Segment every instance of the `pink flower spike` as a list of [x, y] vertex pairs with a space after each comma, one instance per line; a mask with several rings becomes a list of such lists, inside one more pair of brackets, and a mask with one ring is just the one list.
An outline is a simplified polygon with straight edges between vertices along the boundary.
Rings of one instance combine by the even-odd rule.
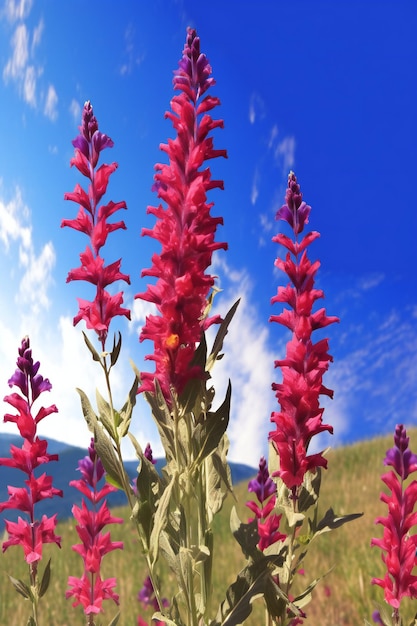
[[80, 256], [81, 267], [70, 271], [66, 281], [83, 280], [96, 286], [95, 299], [91, 302], [79, 298], [79, 312], [74, 318], [74, 326], [81, 320], [85, 320], [87, 328], [95, 331], [104, 351], [110, 323], [113, 318], [121, 315], [130, 319], [130, 311], [122, 307], [123, 299], [122, 292], [112, 295], [105, 288], [121, 279], [130, 284], [129, 276], [120, 272], [121, 260], [106, 266], [99, 252], [106, 242], [108, 235], [115, 230], [127, 228], [122, 221], [111, 223], [108, 218], [120, 209], [126, 209], [125, 201], [115, 203], [111, 201], [104, 205], [98, 206], [107, 190], [111, 174], [118, 168], [117, 163], [103, 164], [96, 169], [102, 149], [113, 147], [113, 141], [106, 135], [99, 131], [97, 122], [90, 102], [86, 102], [83, 110], [80, 134], [73, 142], [75, 149], [75, 155], [71, 162], [89, 180], [88, 194], [78, 183], [72, 193], [66, 193], [63, 198], [77, 203], [80, 207], [76, 218], [71, 220], [65, 219], [60, 223], [62, 227], [68, 226], [88, 236], [90, 245]]
[[81, 578], [70, 576], [68, 580], [69, 589], [66, 593], [66, 598], [75, 597], [73, 606], [82, 605], [86, 615], [94, 614], [102, 612], [102, 602], [106, 599], [112, 599], [117, 605], [120, 597], [113, 591], [116, 584], [116, 578], [102, 580], [100, 576], [101, 563], [104, 556], [115, 549], [123, 549], [123, 543], [119, 541], [111, 541], [110, 532], [102, 532], [106, 525], [117, 523], [123, 523], [123, 519], [114, 517], [108, 508], [106, 500], [103, 501], [101, 507], [97, 510], [96, 505], [104, 496], [116, 488], [104, 485], [100, 490], [98, 483], [103, 479], [105, 474], [103, 466], [94, 448], [94, 439], [91, 440], [87, 455], [78, 463], [82, 475], [81, 479], [70, 483], [91, 501], [93, 508], [89, 509], [83, 499], [80, 507], [74, 505], [72, 509], [73, 515], [77, 521], [76, 530], [81, 542], [72, 546], [72, 549], [82, 557], [84, 565], [84, 571]]
[[197, 366], [192, 368], [191, 363], [203, 331], [212, 321], [218, 323], [219, 319], [206, 318], [209, 293], [214, 284], [214, 277], [206, 273], [215, 250], [227, 248], [227, 244], [214, 241], [217, 226], [223, 219], [210, 216], [212, 204], [207, 202], [207, 192], [215, 187], [223, 188], [223, 183], [211, 179], [210, 169], [203, 166], [206, 160], [220, 156], [226, 157], [226, 150], [214, 150], [212, 137], [208, 136], [211, 131], [224, 125], [221, 120], [213, 120], [207, 112], [219, 104], [218, 99], [204, 94], [214, 84], [209, 63], [205, 55], [200, 52], [200, 41], [195, 30], [188, 29], [183, 55], [173, 79], [174, 88], [180, 92], [173, 97], [170, 111], [165, 115], [172, 123], [177, 136], [160, 147], [168, 156], [169, 164], [156, 164], [155, 184], [153, 188], [166, 206], [151, 207], [147, 210], [158, 219], [153, 229], [143, 229], [141, 234], [156, 238], [162, 245], [161, 253], [153, 255], [151, 268], [143, 271], [141, 275], [157, 277], [156, 285], [148, 285], [145, 293], [137, 294], [136, 297], [154, 303], [159, 314], [148, 316], [139, 341], [148, 339], [154, 342], [154, 353], [147, 358], [155, 362], [155, 373], [143, 372], [141, 391], [154, 391], [154, 383], [157, 378], [167, 402], [171, 403], [171, 394], [181, 394], [189, 380], [204, 377], [205, 373]]
[[[44, 515], [40, 523], [35, 517], [35, 505], [45, 499], [63, 495], [62, 491], [53, 487], [52, 478], [44, 472], [36, 477], [34, 471], [41, 465], [58, 460], [58, 454], [50, 455], [47, 451], [47, 441], [37, 437], [37, 423], [48, 415], [57, 411], [56, 406], [42, 407], [35, 412], [35, 405], [42, 393], [50, 391], [52, 387], [51, 383], [39, 373], [40, 363], [33, 361], [29, 338], [25, 336], [18, 351], [17, 369], [8, 382], [10, 387], [16, 386], [20, 392], [13, 392], [3, 399], [17, 411], [17, 415], [5, 414], [4, 421], [15, 422], [24, 441], [20, 449], [17, 445], [10, 445], [11, 458], [0, 458], [0, 465], [21, 470], [25, 474], [24, 487], [7, 486], [8, 500], [0, 503], [0, 512], [10, 509], [16, 509], [27, 514], [28, 519], [19, 517], [17, 522], [5, 520], [6, 527], [9, 537], [3, 544], [3, 552], [12, 545], [21, 545], [24, 551], [26, 562], [34, 565], [32, 572], [36, 572], [36, 563], [42, 559], [42, 547], [44, 543], [56, 543], [60, 548], [60, 538], [54, 534], [56, 523], [56, 516], [49, 518]], [[31, 584], [36, 584], [36, 580], [32, 577]]]
[[388, 505], [388, 517], [378, 517], [374, 522], [383, 526], [383, 538], [373, 538], [370, 546], [378, 546], [382, 552], [382, 558], [387, 570], [383, 579], [373, 578], [371, 583], [381, 586], [384, 590], [385, 601], [398, 613], [403, 597], [417, 598], [417, 576], [413, 573], [416, 561], [417, 537], [415, 530], [417, 523], [417, 513], [415, 509], [417, 498], [417, 481], [413, 480], [406, 487], [404, 481], [409, 475], [417, 470], [417, 456], [408, 449], [409, 439], [406, 434], [406, 430], [403, 425], [396, 425], [394, 440], [394, 447], [387, 451], [384, 464], [393, 467], [391, 471], [383, 475], [382, 479], [391, 493], [381, 493], [381, 500]]
[[307, 254], [308, 246], [320, 235], [316, 232], [307, 233], [299, 243], [297, 238], [308, 222], [311, 209], [302, 199], [302, 194], [294, 172], [289, 173], [285, 204], [277, 213], [277, 218], [286, 221], [293, 230], [294, 241], [285, 235], [279, 234], [272, 239], [287, 249], [285, 260], [277, 258], [275, 265], [286, 274], [290, 282], [286, 287], [279, 286], [277, 294], [271, 303], [282, 302], [290, 306], [277, 315], [271, 316], [270, 320], [282, 324], [291, 331], [292, 337], [287, 345], [285, 358], [276, 361], [275, 366], [282, 369], [282, 383], [272, 385], [281, 409], [272, 413], [271, 419], [276, 425], [276, 430], [270, 433], [269, 437], [279, 457], [280, 467], [276, 475], [280, 477], [295, 497], [307, 471], [313, 472], [319, 467], [327, 467], [327, 462], [321, 453], [308, 455], [308, 448], [312, 437], [324, 431], [332, 432], [332, 427], [322, 422], [323, 409], [319, 405], [320, 395], [333, 396], [333, 392], [323, 385], [323, 377], [333, 359], [328, 352], [328, 339], [313, 343], [312, 332], [340, 320], [333, 316], [327, 316], [325, 309], [313, 310], [316, 301], [324, 296], [323, 291], [314, 288], [315, 276], [320, 266], [319, 261], [311, 262]]

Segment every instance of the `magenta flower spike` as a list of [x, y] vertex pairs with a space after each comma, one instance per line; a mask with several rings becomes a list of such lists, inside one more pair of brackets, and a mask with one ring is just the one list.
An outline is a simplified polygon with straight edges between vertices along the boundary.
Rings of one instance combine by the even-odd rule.
[[110, 233], [118, 229], [126, 229], [124, 222], [120, 221], [111, 223], [107, 220], [120, 209], [127, 209], [124, 201], [115, 203], [110, 201], [106, 204], [100, 204], [108, 185], [110, 176], [118, 167], [118, 163], [102, 164], [96, 170], [102, 149], [114, 147], [113, 141], [99, 130], [97, 121], [90, 102], [86, 102], [83, 109], [80, 133], [72, 142], [75, 149], [75, 155], [70, 162], [89, 180], [88, 193], [78, 183], [72, 193], [65, 193], [64, 198], [79, 204], [79, 209], [76, 219], [62, 219], [61, 227], [68, 226], [87, 235], [90, 244], [80, 256], [81, 266], [68, 272], [67, 282], [75, 280], [84, 280], [96, 286], [96, 295], [92, 302], [79, 298], [79, 312], [74, 318], [74, 325], [84, 319], [87, 328], [95, 331], [104, 351], [110, 323], [115, 316], [124, 316], [130, 319], [130, 311], [123, 307], [123, 292], [111, 295], [106, 287], [120, 280], [130, 284], [130, 277], [120, 271], [121, 259], [106, 266], [100, 252]]
[[324, 386], [322, 380], [332, 358], [328, 352], [328, 338], [313, 343], [312, 332], [340, 320], [336, 317], [328, 317], [324, 308], [313, 312], [313, 306], [317, 300], [323, 297], [323, 292], [314, 288], [315, 276], [320, 265], [319, 261], [311, 262], [307, 255], [307, 247], [319, 236], [318, 232], [309, 232], [298, 242], [298, 237], [307, 223], [311, 209], [304, 201], [294, 172], [289, 173], [285, 204], [278, 210], [276, 218], [287, 222], [293, 231], [293, 239], [279, 232], [272, 240], [287, 248], [286, 260], [278, 258], [274, 264], [288, 276], [290, 283], [285, 287], [280, 286], [276, 295], [270, 302], [284, 302], [290, 307], [278, 315], [272, 315], [269, 319], [287, 327], [293, 334], [287, 345], [285, 359], [275, 361], [275, 367], [280, 367], [282, 372], [282, 382], [272, 384], [281, 410], [273, 413], [270, 420], [276, 424], [276, 429], [269, 436], [279, 457], [280, 468], [277, 474], [296, 497], [297, 488], [303, 483], [305, 473], [328, 465], [322, 453], [308, 455], [308, 448], [312, 437], [324, 431], [333, 432], [332, 426], [322, 423], [323, 408], [320, 408], [319, 400], [321, 395], [333, 396], [333, 392]]
[[10, 387], [16, 387], [20, 390], [7, 395], [4, 399], [17, 413], [4, 415], [4, 421], [15, 423], [23, 439], [22, 447], [10, 446], [11, 458], [0, 458], [0, 465], [18, 469], [26, 474], [25, 487], [8, 486], [9, 500], [0, 503], [0, 512], [10, 509], [16, 509], [25, 514], [25, 518], [19, 516], [17, 522], [5, 520], [8, 539], [2, 545], [3, 552], [13, 545], [20, 545], [24, 552], [24, 556], [31, 569], [31, 584], [35, 584], [36, 579], [37, 565], [42, 558], [43, 544], [54, 543], [60, 547], [61, 538], [54, 533], [57, 521], [56, 514], [48, 518], [45, 514], [40, 521], [36, 519], [35, 505], [45, 499], [63, 495], [62, 491], [53, 487], [52, 478], [45, 473], [38, 475], [37, 468], [52, 461], [58, 461], [58, 455], [47, 453], [47, 441], [37, 437], [37, 424], [48, 415], [58, 411], [55, 405], [35, 409], [35, 404], [41, 394], [52, 389], [51, 383], [39, 374], [40, 363], [33, 361], [29, 337], [22, 339], [21, 346], [18, 350], [17, 369], [8, 382]]
[[282, 516], [272, 512], [274, 510], [276, 502], [276, 485], [270, 477], [265, 457], [261, 457], [259, 465], [259, 470], [256, 478], [251, 480], [248, 484], [248, 491], [255, 493], [259, 504], [253, 501], [246, 502], [246, 506], [255, 514], [257, 520], [259, 539], [258, 547], [262, 552], [269, 546], [278, 541], [282, 541], [286, 539], [286, 535], [279, 532], [279, 527]]
[[409, 447], [409, 439], [406, 434], [406, 430], [403, 425], [396, 425], [394, 440], [394, 447], [387, 451], [384, 464], [393, 468], [390, 472], [383, 475], [381, 479], [388, 488], [390, 493], [381, 493], [380, 499], [388, 506], [388, 515], [384, 517], [378, 517], [374, 522], [383, 525], [383, 538], [372, 538], [371, 545], [379, 546], [382, 551], [382, 559], [386, 566], [387, 571], [383, 579], [373, 578], [372, 583], [381, 586], [384, 590], [385, 601], [394, 608], [394, 613], [398, 618], [401, 601], [403, 597], [417, 598], [417, 577], [413, 572], [416, 562], [417, 536], [416, 530], [417, 520], [417, 514], [415, 507], [417, 500], [417, 481], [413, 480], [405, 487], [405, 480], [413, 473], [417, 471], [417, 455], [412, 453]]
[[123, 549], [123, 542], [111, 541], [110, 532], [101, 532], [108, 524], [123, 523], [123, 519], [112, 516], [105, 499], [99, 507], [98, 504], [111, 492], [118, 489], [107, 483], [99, 489], [98, 484], [105, 474], [104, 468], [94, 448], [94, 439], [91, 439], [88, 456], [78, 462], [78, 468], [82, 475], [81, 479], [72, 481], [68, 483], [79, 490], [91, 503], [92, 508], [88, 508], [83, 497], [81, 508], [75, 505], [71, 510], [77, 522], [76, 529], [82, 543], [71, 546], [82, 558], [84, 563], [84, 571], [80, 579], [71, 575], [68, 580], [69, 589], [66, 593], [66, 598], [74, 597], [73, 607], [82, 605], [86, 615], [91, 617], [89, 623], [93, 623], [94, 615], [102, 612], [102, 602], [109, 598], [119, 605], [119, 596], [114, 590], [116, 583], [116, 578], [102, 579], [100, 573], [102, 559], [107, 553], [117, 549]]
[[228, 248], [226, 243], [216, 243], [214, 239], [217, 225], [223, 223], [222, 218], [209, 215], [213, 204], [207, 202], [207, 192], [214, 188], [223, 188], [223, 181], [212, 180], [209, 167], [202, 168], [208, 159], [227, 156], [226, 151], [214, 149], [210, 132], [223, 126], [223, 120], [213, 120], [209, 112], [219, 104], [219, 99], [206, 93], [215, 82], [211, 75], [211, 67], [205, 55], [200, 52], [200, 40], [195, 30], [189, 28], [182, 58], [173, 80], [174, 89], [181, 91], [171, 101], [171, 111], [166, 113], [178, 135], [160, 148], [168, 155], [169, 164], [156, 164], [154, 189], [166, 206], [149, 207], [147, 212], [155, 215], [157, 221], [152, 229], [143, 229], [142, 233], [158, 240], [162, 247], [161, 253], [153, 255], [151, 268], [143, 271], [141, 275], [157, 277], [156, 285], [148, 285], [146, 292], [135, 296], [155, 304], [159, 315], [148, 315], [139, 340], [149, 339], [154, 342], [154, 353], [145, 358], [155, 361], [155, 373], [142, 373], [141, 391], [154, 391], [154, 380], [157, 379], [167, 401], [170, 402], [172, 391], [180, 395], [189, 379], [205, 376], [199, 368], [190, 366], [202, 333], [209, 325], [220, 321], [219, 317], [207, 317], [208, 295], [214, 284], [214, 277], [206, 273], [215, 250]]

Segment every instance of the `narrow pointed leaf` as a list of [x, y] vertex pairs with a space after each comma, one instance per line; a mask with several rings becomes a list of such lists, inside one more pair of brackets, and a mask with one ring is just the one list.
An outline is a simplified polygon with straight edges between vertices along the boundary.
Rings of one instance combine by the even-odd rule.
[[33, 601], [33, 595], [31, 590], [29, 586], [21, 580], [15, 578], [10, 575], [8, 575], [9, 579], [15, 588], [17, 592], [25, 598], [30, 600]]
[[39, 589], [39, 598], [41, 598], [46, 592], [49, 586], [50, 580], [51, 569], [50, 567], [51, 563], [51, 559], [49, 559], [45, 567], [42, 577]]
[[315, 536], [321, 533], [330, 531], [337, 528], [350, 521], [360, 518], [364, 513], [358, 513], [339, 516], [335, 514], [331, 507], [326, 513], [322, 519], [317, 525], [315, 532]]
[[116, 626], [119, 620], [120, 616], [120, 612], [118, 612], [114, 617], [109, 624], [109, 626]]
[[116, 334], [114, 337], [113, 344], [113, 348], [110, 354], [111, 366], [114, 366], [117, 361], [118, 358], [120, 353], [122, 342], [122, 337], [120, 332], [118, 332], [118, 340], [116, 343]]
[[82, 331], [83, 337], [86, 344], [91, 354], [94, 361], [101, 362], [101, 358], [99, 354], [90, 341], [84, 331]]
[[225, 336], [226, 336], [228, 331], [228, 327], [236, 311], [240, 301], [240, 298], [231, 308], [220, 325], [214, 342], [213, 347], [207, 361], [206, 371], [210, 371], [214, 364], [217, 359], [218, 361], [221, 357], [218, 355], [222, 349]]

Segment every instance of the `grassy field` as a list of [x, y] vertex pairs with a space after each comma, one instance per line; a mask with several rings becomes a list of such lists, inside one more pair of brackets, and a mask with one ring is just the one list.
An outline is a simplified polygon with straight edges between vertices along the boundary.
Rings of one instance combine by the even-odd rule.
[[[306, 583], [333, 568], [330, 574], [319, 584], [307, 609], [306, 626], [357, 626], [364, 623], [365, 618], [370, 620], [375, 601], [382, 602], [383, 590], [370, 584], [371, 577], [383, 575], [383, 569], [379, 548], [370, 548], [371, 537], [382, 535], [382, 527], [373, 523], [377, 516], [386, 514], [385, 508], [378, 498], [382, 489], [380, 477], [384, 470], [383, 461], [386, 450], [393, 446], [393, 437], [389, 436], [330, 451], [328, 455], [329, 469], [323, 475], [320, 510], [324, 513], [331, 505], [337, 514], [364, 512], [363, 517], [317, 539], [306, 560], [303, 581]], [[42, 626], [66, 626], [85, 623], [80, 607], [72, 609], [71, 602], [65, 599], [67, 575], [81, 576], [82, 559], [70, 549], [78, 540], [72, 520], [59, 524], [58, 532], [63, 538], [61, 551], [54, 546], [45, 546], [45, 557], [52, 556], [52, 578], [50, 588], [42, 601], [40, 614]], [[127, 519], [125, 526], [112, 526], [112, 538], [125, 540], [124, 552], [115, 551], [104, 558], [104, 575], [118, 577], [122, 614], [119, 625], [134, 626], [141, 609], [136, 597], [147, 572], [125, 509], [117, 509], [113, 513]], [[216, 543], [214, 587], [215, 607], [222, 598], [224, 590], [244, 563], [239, 547], [229, 533], [229, 517], [233, 499], [228, 497], [215, 525]], [[0, 625], [24, 625], [31, 607], [14, 589], [8, 580], [6, 572], [26, 580], [27, 574], [20, 548], [11, 547], [0, 559]], [[241, 519], [248, 519], [248, 509], [243, 505], [248, 498], [245, 484], [236, 487], [237, 506]], [[263, 624], [263, 609], [261, 600], [254, 604], [254, 611], [246, 623], [251, 626]], [[102, 619], [103, 625], [108, 623], [116, 611], [114, 605], [107, 603], [108, 607]], [[417, 430], [409, 430], [411, 450], [417, 449]], [[169, 596], [172, 583], [165, 575], [166, 591], [165, 595]], [[409, 606], [409, 616], [417, 611], [417, 606]]]

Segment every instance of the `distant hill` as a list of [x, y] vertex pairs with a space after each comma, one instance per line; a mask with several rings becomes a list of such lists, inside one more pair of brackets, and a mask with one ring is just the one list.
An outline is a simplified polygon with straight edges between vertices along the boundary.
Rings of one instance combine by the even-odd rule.
[[[78, 461], [87, 455], [87, 450], [48, 438], [48, 453], [53, 454], [59, 454], [59, 461], [49, 463], [39, 469], [39, 473], [45, 472], [53, 477], [53, 485], [64, 492], [63, 498], [56, 497], [52, 499], [47, 499], [36, 505], [37, 518], [44, 514], [50, 516], [57, 513], [60, 520], [70, 517], [73, 504], [80, 505], [81, 495], [77, 490], [69, 486], [70, 481], [79, 478]], [[0, 502], [8, 500], [7, 485], [23, 486], [24, 475], [22, 471], [0, 466]], [[236, 463], [230, 464], [234, 485], [255, 476], [257, 470], [247, 465]], [[0, 432], [0, 458], [10, 457], [10, 444], [21, 447], [23, 439], [19, 436]], [[126, 501], [124, 493], [120, 491], [109, 495], [107, 499], [110, 507], [125, 505]], [[132, 460], [125, 463], [126, 470], [133, 481], [137, 474], [138, 460]], [[16, 520], [20, 512], [13, 510], [6, 510], [0, 516], [0, 534], [3, 528], [2, 519]], [[159, 459], [156, 464], [159, 469], [163, 467], [163, 460]]]

